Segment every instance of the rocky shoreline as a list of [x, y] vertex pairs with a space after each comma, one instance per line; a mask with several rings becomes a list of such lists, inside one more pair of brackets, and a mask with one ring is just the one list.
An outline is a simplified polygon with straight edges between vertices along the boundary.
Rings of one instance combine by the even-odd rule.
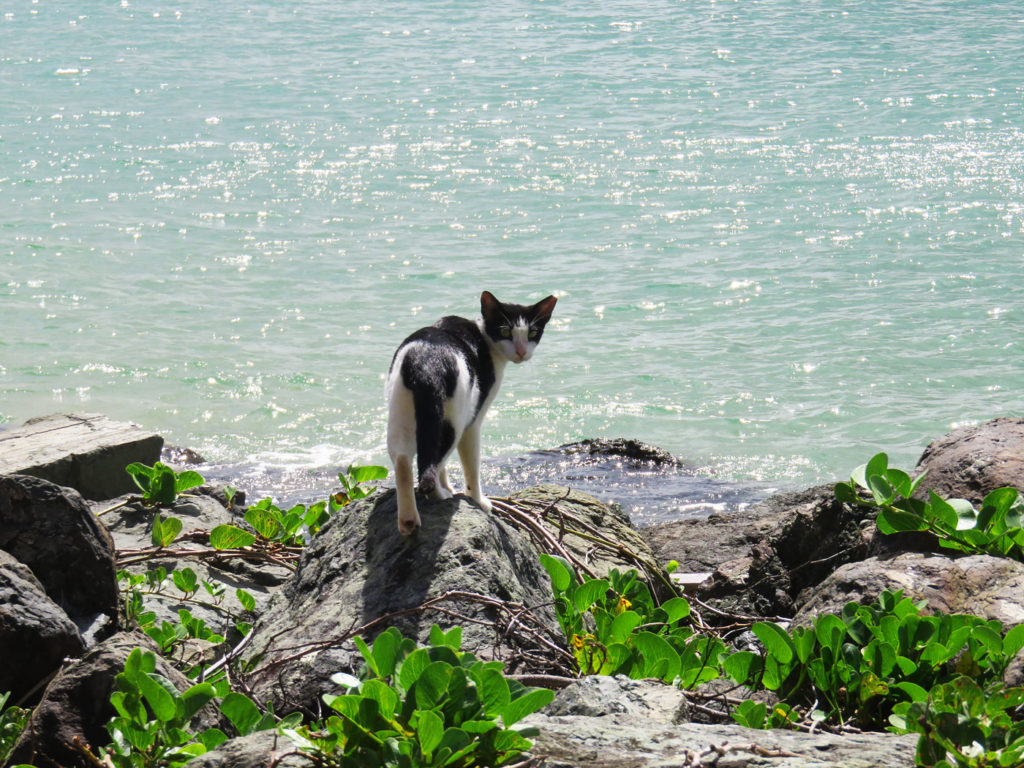
[[[207, 485], [159, 513], [184, 521], [180, 538], [153, 551], [154, 509], [136, 501], [123, 466], [135, 460], [151, 466], [161, 455], [162, 439], [135, 427], [88, 415], [71, 415], [0, 432], [0, 645], [5, 650], [0, 689], [35, 711], [5, 766], [27, 763], [40, 767], [86, 765], [73, 743], [106, 744], [112, 682], [132, 647], [154, 648], [152, 637], [132, 629], [116, 571], [191, 570], [197, 581], [227, 585], [220, 595], [160, 588], [146, 593], [146, 608], [172, 623], [183, 609], [225, 638], [246, 665], [243, 683], [255, 700], [318, 717], [333, 674], [358, 667], [349, 637], [356, 628], [369, 640], [389, 624], [424, 643], [433, 624], [464, 626], [463, 649], [505, 662], [508, 674], [548, 681], [559, 690], [551, 705], [523, 721], [539, 729], [531, 755], [545, 766], [846, 766], [913, 766], [916, 737], [877, 733], [763, 731], [706, 721], [685, 692], [657, 681], [591, 677], [568, 680], [545, 661], [561, 638], [536, 540], [497, 514], [487, 515], [462, 498], [425, 505], [424, 530], [412, 541], [396, 534], [393, 493], [382, 491], [337, 513], [295, 557], [210, 555], [210, 531], [221, 525], [243, 526], [244, 498]], [[763, 616], [804, 625], [822, 612], [874, 600], [882, 589], [897, 589], [937, 610], [967, 613], [1002, 622], [1007, 629], [1024, 622], [1024, 564], [990, 556], [951, 557], [920, 537], [879, 535], [869, 509], [838, 500], [831, 485], [779, 495], [702, 517], [635, 527], [621, 509], [585, 493], [547, 483], [514, 493], [520, 503], [562, 509], [621, 546], [619, 552], [595, 549], [592, 543], [552, 527], [561, 545], [598, 573], [676, 560], [682, 573], [697, 574], [687, 592], [709, 622], [717, 616]], [[924, 454], [918, 472], [927, 469], [940, 493], [979, 502], [987, 492], [1001, 486], [1024, 487], [1024, 419], [1000, 419], [938, 439]], [[239, 737], [192, 761], [197, 766], [313, 765], [272, 731]], [[572, 453], [575, 468], [623, 461], [638, 472], [674, 465], [675, 460], [632, 441], [575, 444], [546, 457], [554, 463]], [[212, 661], [212, 642], [191, 638], [175, 645], [179, 660]], [[1007, 684], [1024, 683], [1021, 657], [1007, 671]], [[165, 676], [187, 686], [179, 671], [166, 664]], [[254, 628], [247, 635], [238, 629], [239, 614]], [[252, 596], [247, 606], [234, 597], [236, 589]], [[219, 713], [203, 711], [197, 716], [216, 723]], [[534, 467], [544, 462], [544, 453], [523, 462]]]

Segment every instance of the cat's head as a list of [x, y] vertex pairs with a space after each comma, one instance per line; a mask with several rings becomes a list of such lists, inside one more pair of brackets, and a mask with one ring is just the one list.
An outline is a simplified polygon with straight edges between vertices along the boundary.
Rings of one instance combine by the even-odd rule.
[[543, 334], [545, 326], [550, 318], [557, 300], [555, 296], [550, 296], [530, 306], [499, 302], [489, 291], [483, 291], [481, 298], [481, 310], [483, 318], [483, 331], [506, 359], [516, 363], [520, 363], [530, 359]]

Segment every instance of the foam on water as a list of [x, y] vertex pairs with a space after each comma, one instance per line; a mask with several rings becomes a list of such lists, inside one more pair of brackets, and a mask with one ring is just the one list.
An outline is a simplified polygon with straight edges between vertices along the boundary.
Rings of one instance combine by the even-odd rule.
[[407, 333], [445, 313], [473, 314], [481, 288], [521, 301], [557, 292], [560, 306], [534, 362], [511, 371], [486, 427], [488, 451], [508, 457], [594, 435], [638, 437], [734, 478], [792, 487], [842, 475], [880, 449], [911, 465], [926, 443], [954, 426], [1023, 411], [1019, 347], [1024, 257], [1024, 20], [1016, 3], [710, 2], [420, 3], [180, 3], [170, 8], [155, 0], [78, 7], [38, 0], [0, 16], [0, 420], [10, 423], [53, 410], [95, 410], [142, 423], [222, 464], [331, 475], [326, 465], [384, 460], [382, 383], [393, 349]]

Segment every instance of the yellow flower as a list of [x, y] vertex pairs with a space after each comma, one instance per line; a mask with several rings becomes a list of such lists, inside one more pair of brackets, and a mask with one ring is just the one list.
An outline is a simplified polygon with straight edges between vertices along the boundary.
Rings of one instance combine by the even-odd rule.
[[577, 650], [582, 650], [584, 646], [584, 639], [577, 634], [573, 634], [572, 641], [572, 646]]
[[620, 596], [616, 610], [616, 615], [620, 614], [624, 611], [631, 607], [631, 602], [623, 596]]

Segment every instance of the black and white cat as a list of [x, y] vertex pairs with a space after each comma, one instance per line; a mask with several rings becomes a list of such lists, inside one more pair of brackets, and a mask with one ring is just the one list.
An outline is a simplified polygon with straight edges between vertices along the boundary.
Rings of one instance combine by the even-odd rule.
[[502, 303], [485, 290], [481, 297], [481, 317], [476, 322], [450, 315], [410, 335], [397, 349], [387, 377], [386, 394], [389, 410], [387, 446], [395, 471], [398, 505], [398, 530], [405, 535], [413, 533], [421, 524], [416, 504], [412, 463], [413, 455], [417, 458], [419, 490], [431, 499], [447, 499], [453, 495], [445, 467], [452, 449], [457, 447], [465, 478], [466, 493], [488, 512], [492, 506], [481, 490], [479, 468], [481, 423], [499, 388], [506, 363], [521, 363], [531, 358], [558, 299], [552, 295], [531, 306]]

